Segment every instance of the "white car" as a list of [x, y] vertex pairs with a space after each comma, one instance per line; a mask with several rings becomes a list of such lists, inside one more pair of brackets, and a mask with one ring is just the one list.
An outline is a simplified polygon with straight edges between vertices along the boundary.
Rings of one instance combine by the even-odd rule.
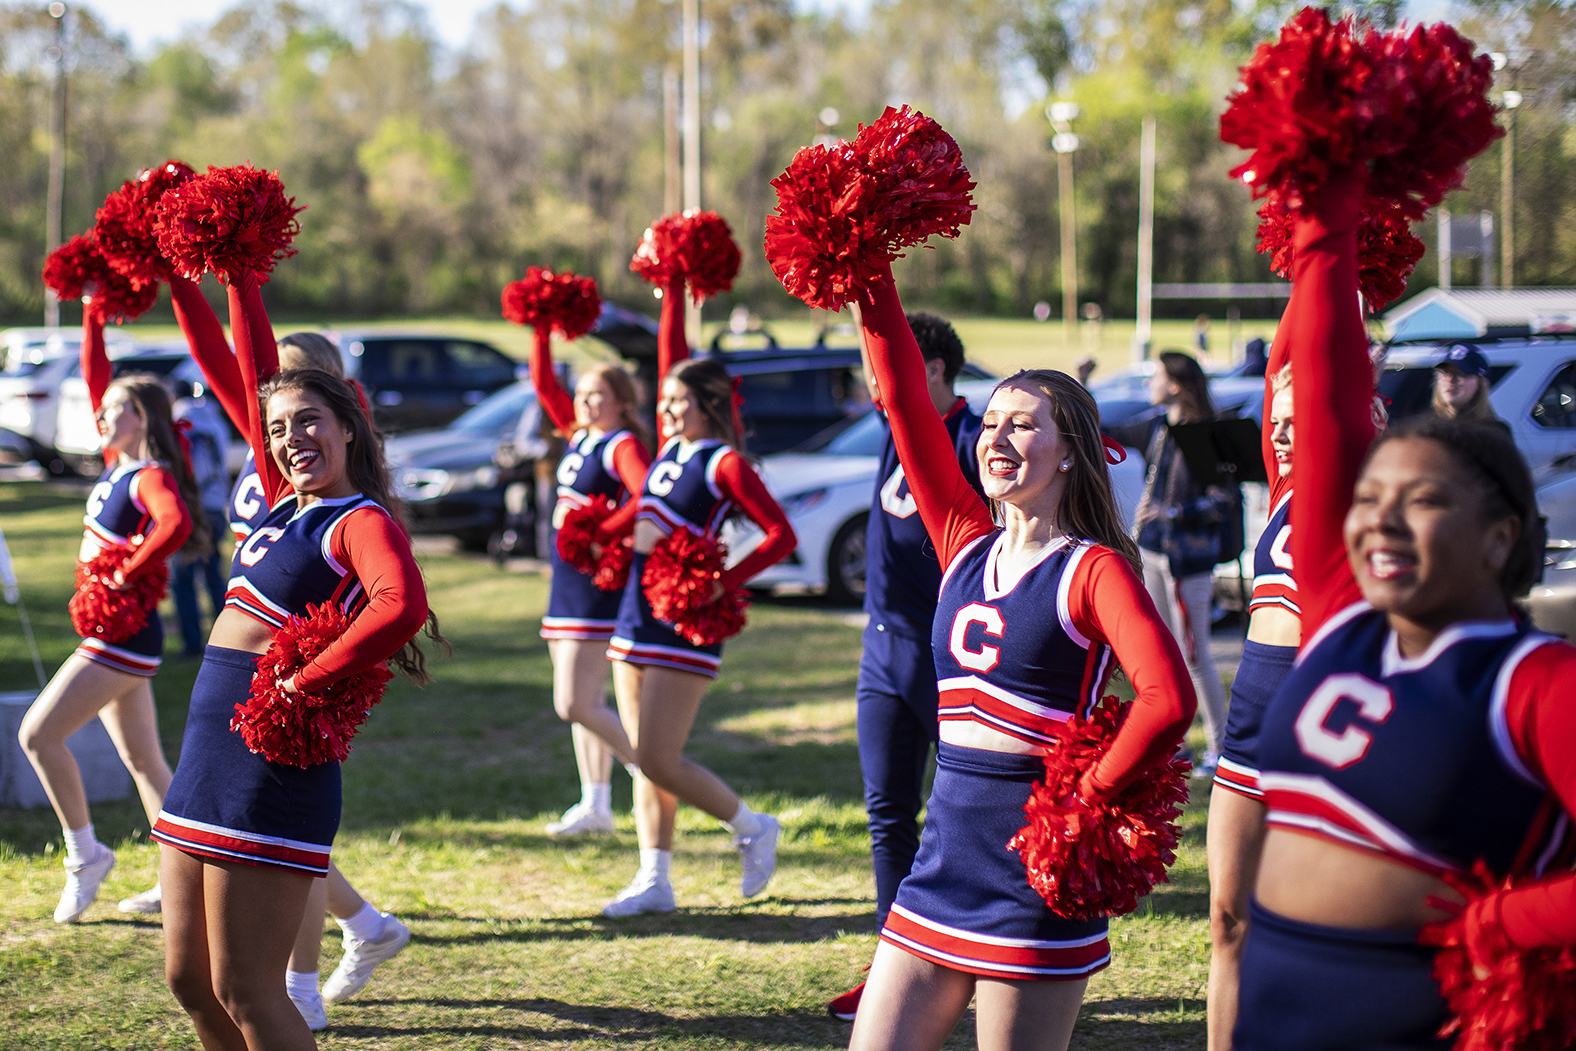
[[[9, 365], [0, 375], [0, 426], [26, 439], [32, 447], [32, 457], [56, 473], [61, 473], [69, 462], [59, 454], [61, 399], [61, 386], [78, 367], [81, 345], [81, 333], [68, 329], [7, 329], [5, 344]], [[135, 343], [119, 333], [106, 332], [106, 349], [110, 357], [118, 357], [135, 350]]]
[[[811, 451], [792, 451], [763, 458], [762, 479], [785, 510], [798, 537], [798, 547], [787, 558], [754, 577], [749, 584], [751, 588], [823, 592], [831, 602], [858, 605], [864, 596], [866, 529], [885, 433], [878, 414], [870, 412]], [[1126, 461], [1112, 468], [1112, 476], [1124, 522], [1129, 525], [1145, 480], [1142, 457], [1132, 449]], [[761, 533], [753, 524], [736, 520], [723, 529], [732, 562], [742, 558], [761, 541]], [[957, 387], [975, 412], [982, 412], [997, 380], [960, 382]]]

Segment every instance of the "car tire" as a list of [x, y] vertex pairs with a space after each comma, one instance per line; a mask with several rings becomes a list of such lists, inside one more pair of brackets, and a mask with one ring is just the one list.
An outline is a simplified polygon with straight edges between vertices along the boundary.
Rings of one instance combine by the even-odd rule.
[[865, 512], [844, 523], [835, 534], [828, 548], [827, 561], [827, 597], [830, 602], [840, 605], [862, 605], [865, 593], [866, 536], [869, 515]]

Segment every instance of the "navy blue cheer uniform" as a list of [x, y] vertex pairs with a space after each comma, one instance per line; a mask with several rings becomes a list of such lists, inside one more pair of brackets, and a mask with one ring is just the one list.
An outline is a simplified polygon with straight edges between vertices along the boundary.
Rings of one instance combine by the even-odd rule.
[[[1296, 646], [1277, 646], [1246, 639], [1240, 665], [1233, 681], [1221, 754], [1214, 780], [1215, 785], [1257, 801], [1263, 798], [1258, 783], [1258, 749], [1261, 724], [1267, 706], [1292, 669], [1297, 653]], [[1278, 608], [1300, 617], [1290, 546], [1292, 489], [1288, 486], [1275, 504], [1254, 552], [1254, 580], [1248, 616], [1262, 608]]]
[[[701, 536], [714, 537], [731, 514], [739, 511], [761, 528], [764, 535], [758, 546], [724, 572], [720, 581], [725, 592], [741, 586], [757, 573], [785, 557], [798, 541], [783, 512], [755, 472], [735, 449], [714, 438], [687, 441], [678, 436], [668, 439], [648, 472], [638, 506], [637, 522], [650, 522], [664, 535], [684, 527]], [[641, 582], [648, 556], [637, 551], [619, 609], [616, 628], [608, 650], [609, 658], [643, 666], [663, 667], [714, 678], [719, 668], [722, 642], [698, 647], [676, 633], [670, 623], [655, 618]]]
[[[647, 455], [634, 435], [626, 430], [594, 436], [584, 429], [574, 432], [557, 469], [558, 498], [554, 516], [555, 528], [562, 525], [563, 517], [570, 509], [586, 506], [593, 497], [605, 497], [618, 506], [630, 499], [630, 491], [620, 472], [620, 460], [626, 460], [625, 471], [644, 479]], [[547, 613], [542, 619], [541, 638], [605, 641], [613, 636], [623, 591], [604, 591], [596, 586], [592, 576], [564, 562], [555, 543], [550, 546], [551, 581]]]
[[1006, 536], [957, 461], [954, 440], [930, 401], [923, 360], [888, 274], [882, 275], [862, 309], [865, 343], [920, 516], [945, 568], [931, 638], [939, 691], [937, 772], [914, 869], [901, 884], [881, 935], [882, 940], [932, 963], [981, 977], [1014, 980], [1082, 980], [1110, 962], [1105, 917], [1076, 921], [1057, 917], [1029, 885], [1024, 862], [1005, 846], [1024, 824], [1023, 806], [1043, 772], [1043, 752], [1067, 720], [1098, 702], [1119, 659], [1138, 695], [1113, 744], [1085, 776], [1079, 790], [1088, 798], [1110, 799], [1175, 753], [1197, 705], [1181, 653], [1130, 563], [1111, 549], [1068, 536], [1051, 538], [1016, 580], [1006, 579], [998, 560]]
[[[884, 924], [899, 884], [912, 868], [919, 843], [918, 815], [922, 806], [925, 765], [937, 737], [936, 713], [937, 695], [930, 638], [942, 573], [887, 425], [867, 528], [865, 610], [870, 617], [863, 634], [857, 693], [858, 740], [877, 894], [877, 923]], [[974, 451], [981, 421], [959, 397], [944, 419], [962, 472], [977, 485], [978, 469]]]
[[[191, 521], [171, 474], [155, 461], [132, 461], [107, 467], [98, 478], [87, 501], [79, 560], [86, 562], [110, 547], [131, 548], [135, 553], [121, 571], [128, 580], [144, 568], [163, 561], [180, 548], [190, 533]], [[141, 677], [152, 677], [161, 665], [164, 634], [159, 612], [151, 610], [146, 625], [130, 638], [112, 644], [96, 637], [84, 637], [76, 649], [76, 654], [117, 671]]]

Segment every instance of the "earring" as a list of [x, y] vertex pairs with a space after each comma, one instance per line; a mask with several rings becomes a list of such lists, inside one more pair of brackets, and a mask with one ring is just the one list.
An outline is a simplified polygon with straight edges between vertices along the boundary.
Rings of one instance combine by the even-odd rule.
[[1060, 467], [1060, 471], [1064, 473], [1070, 470], [1071, 464], [1067, 463], [1063, 463]]

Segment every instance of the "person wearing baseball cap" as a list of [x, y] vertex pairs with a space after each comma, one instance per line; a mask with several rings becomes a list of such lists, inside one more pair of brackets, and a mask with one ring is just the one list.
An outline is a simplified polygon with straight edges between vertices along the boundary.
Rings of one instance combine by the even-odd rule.
[[1444, 355], [1435, 366], [1432, 412], [1441, 418], [1480, 421], [1499, 421], [1489, 401], [1489, 366], [1486, 358], [1476, 346], [1468, 343], [1455, 343], [1446, 348]]

